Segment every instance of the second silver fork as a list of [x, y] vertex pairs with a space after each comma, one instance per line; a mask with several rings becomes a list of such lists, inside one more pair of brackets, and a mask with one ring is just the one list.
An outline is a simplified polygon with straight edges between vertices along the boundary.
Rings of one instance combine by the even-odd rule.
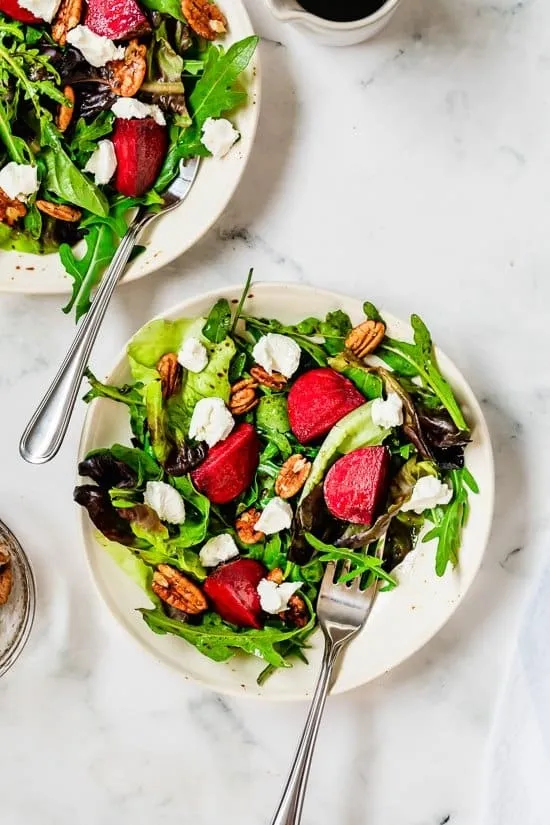
[[153, 212], [143, 206], [139, 209], [122, 240], [97, 290], [88, 313], [80, 324], [72, 344], [55, 377], [22, 435], [19, 448], [21, 456], [29, 463], [40, 464], [50, 461], [57, 453], [65, 436], [92, 348], [94, 344], [113, 293], [123, 274], [132, 252], [143, 230], [158, 217], [178, 207], [186, 197], [195, 179], [200, 158], [193, 158], [181, 165], [179, 174], [163, 196], [163, 203], [159, 211]]
[[[345, 648], [364, 626], [370, 614], [378, 592], [380, 580], [376, 579], [365, 591], [361, 590], [361, 576], [357, 577], [351, 584], [339, 584], [336, 565], [331, 561], [326, 567], [317, 604], [318, 621], [323, 632], [325, 642], [321, 669], [310, 709], [290, 773], [277, 810], [272, 820], [272, 825], [299, 825], [313, 753], [326, 701], [331, 685], [335, 665]], [[386, 537], [379, 540], [376, 555], [381, 558]], [[349, 572], [349, 566], [343, 571]]]

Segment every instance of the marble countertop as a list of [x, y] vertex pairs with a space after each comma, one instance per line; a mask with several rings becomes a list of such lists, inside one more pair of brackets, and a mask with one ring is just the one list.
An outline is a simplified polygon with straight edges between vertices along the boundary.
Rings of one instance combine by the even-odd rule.
[[[346, 50], [326, 50], [272, 19], [262, 4], [248, 0], [262, 43], [264, 101], [257, 144], [242, 184], [222, 220], [183, 260], [117, 293], [92, 360], [95, 372], [103, 373], [130, 334], [154, 313], [198, 291], [241, 280], [252, 265], [258, 279], [300, 281], [368, 298], [402, 316], [414, 309], [427, 319], [437, 340], [468, 376], [484, 407], [495, 443], [498, 511], [483, 567], [467, 599], [441, 633], [416, 656], [378, 682], [330, 701], [314, 764], [304, 821], [351, 825], [471, 825], [480, 820], [491, 729], [525, 600], [545, 560], [550, 529], [548, 456], [550, 449], [550, 393], [547, 379], [550, 236], [548, 232], [548, 170], [550, 166], [550, 6], [542, 0], [405, 0], [389, 27], [375, 42]], [[80, 404], [63, 451], [49, 466], [27, 467], [16, 452], [21, 429], [67, 348], [74, 327], [59, 311], [60, 298], [3, 296], [0, 303], [0, 389], [1, 421], [0, 517], [15, 531], [32, 559], [38, 583], [38, 613], [32, 640], [17, 666], [0, 683], [0, 818], [3, 825], [175, 825], [184, 821], [202, 825], [219, 821], [251, 825], [270, 821], [306, 709], [222, 698], [192, 686], [150, 660], [121, 631], [98, 598], [88, 574], [71, 503], [75, 452], [85, 408]]]

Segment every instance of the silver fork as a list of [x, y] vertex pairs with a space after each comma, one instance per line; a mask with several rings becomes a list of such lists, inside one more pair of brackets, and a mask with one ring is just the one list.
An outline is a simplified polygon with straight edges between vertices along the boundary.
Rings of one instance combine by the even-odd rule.
[[179, 174], [163, 196], [163, 204], [158, 211], [152, 212], [144, 206], [139, 209], [122, 240], [97, 290], [88, 313], [80, 324], [72, 344], [55, 377], [22, 435], [19, 448], [21, 456], [30, 463], [41, 464], [50, 461], [58, 452], [66, 433], [89, 357], [114, 290], [124, 271], [133, 249], [144, 229], [158, 217], [178, 207], [186, 197], [195, 179], [199, 164], [199, 158], [193, 158], [181, 164]]
[[[364, 626], [374, 605], [380, 582], [377, 578], [364, 592], [360, 588], [361, 577], [357, 577], [349, 584], [340, 584], [336, 581], [339, 577], [335, 563], [331, 562], [327, 564], [321, 586], [317, 606], [318, 621], [323, 632], [325, 642], [321, 669], [311, 706], [282, 797], [272, 821], [272, 825], [299, 825], [313, 753], [326, 701], [332, 682], [334, 667], [345, 648]], [[382, 557], [385, 540], [384, 536], [379, 540], [375, 555]], [[343, 571], [349, 572], [350, 567], [348, 562]]]

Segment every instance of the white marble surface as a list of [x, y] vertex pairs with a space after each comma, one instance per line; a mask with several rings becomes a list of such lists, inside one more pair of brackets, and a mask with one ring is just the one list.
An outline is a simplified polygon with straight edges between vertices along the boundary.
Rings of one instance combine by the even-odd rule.
[[[182, 262], [117, 294], [93, 358], [95, 371], [104, 371], [129, 335], [154, 313], [199, 290], [241, 280], [252, 264], [259, 279], [303, 281], [368, 297], [402, 315], [413, 309], [424, 314], [438, 340], [464, 371], [482, 400], [493, 434], [497, 465], [497, 515], [485, 562], [471, 594], [445, 629], [418, 655], [379, 682], [329, 703], [308, 795], [304, 822], [337, 822], [343, 825], [470, 825], [480, 821], [490, 730], [528, 589], [538, 577], [547, 554], [550, 525], [548, 457], [550, 446], [550, 401], [547, 360], [550, 251], [548, 203], [550, 156], [550, 6], [542, 0], [406, 0], [385, 34], [371, 44], [347, 50], [323, 50], [271, 19], [259, 0], [248, 2], [263, 43], [264, 103], [256, 149], [242, 185], [223, 219]], [[124, 636], [99, 601], [88, 576], [71, 501], [75, 451], [84, 410], [81, 405], [62, 453], [48, 466], [31, 468], [16, 453], [21, 429], [69, 342], [73, 326], [59, 311], [59, 299], [3, 296], [0, 301], [1, 515], [22, 540], [34, 564], [40, 593], [37, 620], [31, 643], [15, 669], [0, 682], [0, 820], [3, 825], [175, 825], [182, 822], [257, 825], [268, 822], [291, 757], [305, 708], [224, 699], [190, 686], [152, 662]]]

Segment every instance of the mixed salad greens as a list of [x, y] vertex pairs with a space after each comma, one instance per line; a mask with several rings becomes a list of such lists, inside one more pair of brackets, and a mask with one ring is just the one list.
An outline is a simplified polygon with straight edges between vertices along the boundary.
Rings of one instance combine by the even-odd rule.
[[[471, 435], [462, 410], [438, 366], [430, 333], [418, 315], [411, 318], [413, 342], [390, 338], [384, 321], [371, 303], [364, 303], [365, 319], [356, 327], [341, 309], [291, 325], [246, 313], [251, 273], [239, 303], [219, 299], [206, 317], [151, 321], [132, 338], [127, 353], [133, 383], [119, 387], [103, 384], [89, 372], [90, 389], [85, 400], [107, 397], [128, 407], [133, 446], [117, 444], [90, 452], [79, 465], [79, 474], [93, 481], [76, 487], [74, 499], [86, 509], [107, 552], [145, 590], [153, 606], [140, 612], [153, 632], [177, 634], [215, 661], [224, 662], [240, 651], [265, 660], [259, 682], [297, 656], [305, 660], [306, 641], [316, 626], [315, 604], [327, 561], [337, 562], [343, 581], [361, 577], [363, 587], [380, 578], [382, 591], [398, 585], [394, 571], [421, 540], [433, 542], [437, 576], [458, 564], [462, 530], [468, 517], [469, 493], [479, 491], [463, 457]], [[383, 559], [374, 554], [381, 541]]]
[[256, 48], [258, 38], [250, 36], [225, 48], [212, 42], [225, 33], [228, 24], [220, 8], [205, 0], [0, 0], [0, 249], [37, 253], [59, 252], [63, 265], [73, 281], [72, 296], [64, 311], [74, 310], [77, 319], [88, 310], [92, 293], [127, 228], [127, 218], [133, 208], [143, 203], [154, 209], [177, 174], [181, 160], [196, 156], [223, 156], [240, 135], [226, 117], [248, 100], [242, 78]]

